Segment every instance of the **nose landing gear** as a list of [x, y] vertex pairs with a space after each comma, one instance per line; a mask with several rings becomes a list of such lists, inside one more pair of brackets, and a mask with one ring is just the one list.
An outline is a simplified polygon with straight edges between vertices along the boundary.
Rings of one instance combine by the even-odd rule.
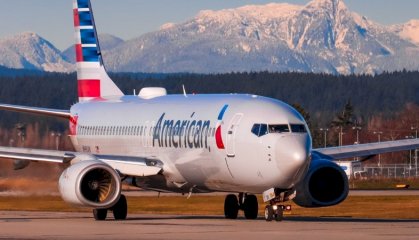
[[280, 204], [284, 202], [291, 200], [296, 197], [296, 191], [294, 190], [287, 190], [275, 189], [273, 188], [268, 190], [263, 193], [263, 198], [264, 202], [270, 204], [265, 207], [264, 216], [266, 221], [271, 221], [275, 219], [277, 221], [283, 221], [284, 211], [291, 211], [291, 207], [290, 205], [286, 206]]
[[284, 206], [282, 205], [267, 205], [265, 208], [264, 216], [266, 221], [271, 221], [274, 219], [277, 221], [282, 221], [283, 219]]
[[236, 219], [238, 215], [238, 210], [243, 210], [246, 219], [256, 219], [258, 215], [258, 201], [256, 196], [251, 194], [240, 193], [238, 199], [236, 195], [232, 194], [227, 195], [225, 200], [224, 209], [225, 217], [228, 219]]

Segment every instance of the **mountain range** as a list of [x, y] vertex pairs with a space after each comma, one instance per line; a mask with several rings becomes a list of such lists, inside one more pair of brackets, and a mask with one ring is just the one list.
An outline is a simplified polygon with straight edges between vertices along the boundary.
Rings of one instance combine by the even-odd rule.
[[[265, 71], [324, 72], [334, 74], [371, 74], [404, 69], [411, 70], [419, 70], [419, 20], [412, 20], [404, 24], [385, 26], [377, 23], [348, 9], [342, 0], [314, 0], [303, 6], [280, 3], [273, 3], [265, 5], [250, 5], [238, 8], [215, 11], [207, 10], [199, 12], [193, 19], [177, 24], [171, 23], [165, 24], [157, 31], [145, 34], [137, 38], [126, 41], [114, 36], [105, 34], [99, 36], [105, 63], [108, 70], [119, 72], [157, 72], [161, 73], [182, 72], [209, 73]], [[61, 52], [50, 43], [34, 33], [23, 33], [12, 37], [0, 40], [0, 65], [11, 68], [37, 69], [47, 71], [61, 71], [66, 72], [74, 70], [74, 53], [73, 46]]]
[[32, 70], [38, 70], [54, 72], [70, 72], [75, 66], [64, 59], [62, 53], [48, 41], [34, 33], [29, 32], [25, 32], [13, 36], [0, 39], [0, 66], [10, 68]]

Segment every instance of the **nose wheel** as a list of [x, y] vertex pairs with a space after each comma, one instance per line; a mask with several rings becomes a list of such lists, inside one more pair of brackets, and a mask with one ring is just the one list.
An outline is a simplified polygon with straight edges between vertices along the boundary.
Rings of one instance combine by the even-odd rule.
[[256, 219], [258, 215], [258, 201], [256, 196], [254, 195], [250, 195], [242, 193], [239, 193], [239, 199], [236, 195], [232, 194], [227, 195], [225, 199], [224, 210], [225, 217], [228, 219], [237, 219], [238, 214], [239, 210], [243, 210], [244, 211], [244, 215], [246, 219]]
[[283, 219], [283, 213], [284, 209], [282, 205], [267, 205], [265, 208], [264, 214], [266, 222], [267, 221], [271, 221], [275, 219], [275, 221], [282, 221]]

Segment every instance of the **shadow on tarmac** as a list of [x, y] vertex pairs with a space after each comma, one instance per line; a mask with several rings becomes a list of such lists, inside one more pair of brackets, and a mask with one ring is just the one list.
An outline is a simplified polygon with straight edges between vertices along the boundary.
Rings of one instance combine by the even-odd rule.
[[[360, 223], [364, 222], [367, 223], [419, 223], [419, 219], [381, 219], [373, 218], [369, 219], [365, 218], [354, 218], [350, 216], [339, 217], [335, 216], [304, 217], [305, 216], [284, 216], [284, 222], [337, 222]], [[225, 217], [221, 215], [215, 216], [197, 216], [199, 215], [189, 216], [155, 215], [151, 216], [148, 214], [143, 216], [135, 214], [133, 217], [128, 216], [127, 220], [114, 220], [112, 214], [109, 214], [107, 219], [105, 221], [127, 222], [138, 221], [178, 220], [212, 220], [237, 221], [266, 221], [261, 215], [255, 220], [248, 220], [241, 216], [240, 216], [235, 220], [225, 219]], [[29, 222], [33, 220], [60, 219], [90, 219], [94, 221], [93, 217], [89, 216], [83, 216], [59, 215], [61, 216], [53, 215], [46, 215], [42, 216], [28, 216], [6, 217], [0, 217], [0, 222]]]
[[[419, 219], [381, 219], [373, 218], [369, 219], [365, 218], [354, 218], [350, 216], [341, 217], [341, 216], [337, 217], [331, 216], [309, 217], [299, 216], [285, 216], [283, 221], [290, 222], [349, 222], [354, 223], [358, 222], [373, 223], [419, 223]], [[176, 219], [183, 220], [215, 220], [238, 221], [256, 221], [254, 220], [248, 220], [242, 217], [235, 220], [228, 220], [223, 216], [170, 216], [160, 215], [156, 217], [150, 217], [146, 216], [144, 217], [140, 217], [128, 218], [127, 221], [155, 220], [178, 220]], [[265, 221], [264, 217], [258, 217], [257, 221]]]

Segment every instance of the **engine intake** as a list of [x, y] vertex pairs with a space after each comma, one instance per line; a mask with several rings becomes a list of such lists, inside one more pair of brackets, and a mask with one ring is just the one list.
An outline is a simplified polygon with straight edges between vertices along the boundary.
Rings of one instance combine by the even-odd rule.
[[121, 182], [119, 174], [111, 167], [102, 161], [96, 160], [88, 160], [76, 163], [65, 170], [60, 177], [59, 184], [60, 193], [64, 201], [79, 206], [98, 208], [111, 208], [119, 199], [121, 191]]
[[297, 195], [294, 201], [297, 205], [304, 207], [324, 207], [338, 204], [346, 199], [349, 191], [348, 179], [346, 174], [339, 165], [328, 160], [313, 160], [305, 177], [296, 187]]

